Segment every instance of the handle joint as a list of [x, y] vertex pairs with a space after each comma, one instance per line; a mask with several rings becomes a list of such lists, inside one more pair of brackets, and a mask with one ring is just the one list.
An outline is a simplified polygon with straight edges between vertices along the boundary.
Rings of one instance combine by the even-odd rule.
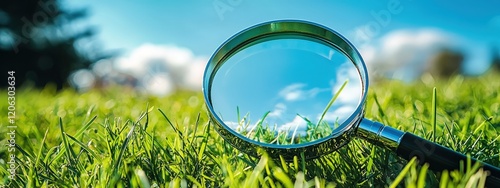
[[400, 143], [402, 138], [405, 133], [401, 131], [388, 126], [386, 126], [380, 123], [365, 119], [363, 119], [358, 127], [358, 135], [363, 138], [376, 145], [387, 148], [393, 151], [396, 151]]

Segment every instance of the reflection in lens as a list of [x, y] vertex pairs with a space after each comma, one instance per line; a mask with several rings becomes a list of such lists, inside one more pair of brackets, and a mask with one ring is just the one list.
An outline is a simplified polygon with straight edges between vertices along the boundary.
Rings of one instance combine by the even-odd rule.
[[362, 93], [361, 81], [355, 65], [341, 52], [334, 47], [317, 40], [303, 37], [290, 36], [286, 37], [269, 37], [256, 41], [229, 57], [217, 71], [212, 83], [212, 92], [211, 99], [215, 113], [227, 126], [244, 136], [259, 142], [281, 145], [307, 143], [339, 132], [338, 127], [353, 113], [360, 102]]

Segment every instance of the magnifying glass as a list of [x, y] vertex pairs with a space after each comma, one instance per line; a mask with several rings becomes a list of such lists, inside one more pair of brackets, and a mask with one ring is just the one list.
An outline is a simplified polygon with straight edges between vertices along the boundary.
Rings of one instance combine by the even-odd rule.
[[[254, 26], [240, 32], [229, 39], [218, 48], [209, 61], [204, 74], [203, 89], [206, 104], [217, 131], [225, 140], [238, 149], [252, 156], [258, 156], [262, 150], [272, 157], [282, 157], [288, 161], [301, 153], [307, 160], [332, 152], [347, 144], [354, 137], [360, 137], [374, 144], [394, 151], [401, 157], [408, 160], [416, 156], [421, 164], [428, 163], [430, 168], [437, 171], [459, 169], [460, 161], [467, 161], [467, 156], [410, 133], [401, 131], [364, 118], [364, 107], [369, 84], [367, 69], [360, 54], [348, 40], [335, 31], [317, 24], [304, 21], [283, 20], [268, 22]], [[500, 185], [500, 168], [472, 159], [473, 163], [480, 162], [485, 170], [490, 171], [486, 185]]]

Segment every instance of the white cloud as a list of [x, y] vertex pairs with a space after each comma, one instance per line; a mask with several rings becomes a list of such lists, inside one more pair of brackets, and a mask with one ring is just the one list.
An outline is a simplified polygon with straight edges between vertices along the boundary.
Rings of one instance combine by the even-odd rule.
[[355, 106], [359, 103], [361, 96], [362, 92], [361, 79], [356, 67], [350, 62], [346, 62], [340, 66], [337, 72], [337, 78], [335, 83], [332, 83], [333, 87], [332, 88], [332, 95], [334, 95], [338, 92], [345, 81], [348, 81], [346, 85], [340, 93], [338, 97], [334, 103], [341, 103], [344, 105], [348, 105]]
[[199, 57], [194, 59], [193, 59], [192, 63], [189, 64], [186, 69], [185, 74], [183, 77], [183, 81], [180, 83], [183, 83], [182, 87], [193, 90], [200, 90], [202, 85], [204, 71], [205, 69], [205, 65], [207, 64], [208, 60], [207, 58]]
[[234, 130], [240, 131], [242, 130], [238, 130], [238, 127], [240, 127], [240, 124], [238, 122], [228, 121], [224, 121], [224, 124], [228, 126], [229, 127]]
[[[490, 43], [477, 41], [457, 34], [448, 32], [434, 28], [422, 28], [418, 29], [401, 29], [390, 32], [380, 38], [371, 40], [358, 48], [365, 61], [371, 77], [374, 76], [381, 76], [408, 81], [416, 79], [429, 68], [433, 58], [440, 49], [448, 49], [458, 51], [464, 55], [463, 65], [462, 70], [467, 74], [480, 74], [484, 72], [489, 68], [491, 60]], [[493, 28], [500, 29], [500, 16], [496, 16], [489, 21], [489, 25]]]
[[392, 54], [394, 55], [398, 53], [403, 52], [410, 50], [433, 50], [439, 47], [448, 45], [452, 43], [452, 40], [449, 34], [445, 33], [442, 31], [434, 29], [423, 29], [419, 30], [397, 30], [390, 33], [381, 38], [381, 46], [384, 54]]
[[458, 37], [440, 30], [432, 28], [425, 28], [417, 30], [397, 30], [389, 33], [377, 40], [373, 40], [370, 44], [366, 44], [360, 47], [360, 51], [366, 63], [371, 75], [376, 76], [380, 76], [381, 75], [399, 79], [408, 80], [414, 79], [418, 76], [426, 69], [427, 63], [437, 50], [441, 48], [446, 48], [455, 49], [459, 41]]
[[[178, 89], [201, 90], [204, 69], [209, 58], [194, 56], [192, 52], [188, 49], [171, 45], [163, 45], [145, 44], [140, 46], [127, 55], [111, 59], [107, 59], [97, 62], [92, 66], [91, 73], [95, 74], [100, 81], [104, 83], [120, 83], [130, 85], [154, 95], [167, 95]], [[74, 83], [76, 88], [90, 87], [88, 82], [96, 82], [94, 81], [76, 81]], [[77, 70], [72, 78], [81, 77], [85, 73]]]
[[275, 105], [273, 110], [270, 112], [268, 116], [271, 117], [280, 117], [286, 109], [286, 105], [282, 103], [279, 103]]
[[306, 131], [307, 127], [307, 123], [305, 120], [298, 116], [294, 116], [296, 117], [290, 122], [285, 123], [282, 125], [278, 127], [278, 131], [287, 131], [291, 133], [293, 133], [297, 128], [297, 133], [301, 133]]
[[142, 84], [148, 93], [155, 95], [161, 96], [169, 94], [175, 90], [174, 85], [168, 73], [162, 73], [160, 74], [155, 74], [151, 76], [147, 76], [146, 78], [142, 80]]
[[283, 98], [287, 101], [294, 101], [303, 100], [309, 98], [315, 97], [319, 92], [324, 91], [324, 89], [317, 88], [313, 88], [308, 90], [304, 89], [306, 86], [306, 84], [300, 83], [296, 83], [289, 85], [279, 91], [278, 95]]
[[[353, 62], [348, 61], [341, 65], [338, 69], [336, 77], [336, 81], [331, 83], [332, 85], [332, 96], [336, 95], [337, 91], [341, 93], [339, 95], [332, 105], [323, 118], [326, 122], [334, 122], [338, 120], [339, 123], [341, 123], [347, 119], [355, 110], [359, 104], [362, 96], [362, 86], [359, 74], [356, 67], [351, 63]], [[342, 91], [339, 90], [347, 79], [347, 83]], [[317, 115], [318, 121], [321, 117], [321, 113]]]
[[279, 104], [276, 104], [274, 108], [268, 115], [270, 117], [279, 117], [283, 114], [286, 109], [286, 105], [282, 103], [277, 103]]
[[[355, 106], [345, 105], [346, 106], [341, 106], [338, 108], [332, 110], [334, 111], [331, 111], [327, 112], [323, 118], [324, 121], [329, 122], [336, 122], [338, 119], [338, 123], [340, 124], [344, 122], [355, 110], [356, 109]], [[320, 117], [319, 116], [318, 114], [318, 120]]]
[[137, 48], [132, 51], [127, 57], [122, 58], [122, 60], [117, 62], [117, 68], [134, 73], [140, 73], [138, 74], [146, 73], [143, 71], [147, 71], [147, 67], [151, 64], [157, 63], [161, 63], [170, 68], [177, 69], [182, 68], [195, 57], [189, 49], [170, 45], [165, 45], [143, 44]]
[[279, 96], [283, 97], [285, 100], [290, 101], [294, 101], [299, 99], [303, 93], [303, 92], [301, 89], [306, 85], [301, 83], [295, 83], [297, 84], [292, 84], [287, 86], [284, 88], [279, 92]]

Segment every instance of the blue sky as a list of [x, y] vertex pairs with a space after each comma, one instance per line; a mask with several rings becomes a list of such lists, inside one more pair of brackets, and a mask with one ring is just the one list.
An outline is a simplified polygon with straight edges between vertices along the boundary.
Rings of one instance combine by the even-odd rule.
[[389, 32], [398, 29], [437, 28], [460, 36], [466, 40], [479, 44], [500, 43], [500, 13], [498, 9], [500, 5], [499, 1], [457, 1], [453, 2], [441, 0], [436, 1], [426, 0], [421, 1], [409, 0], [363, 1], [331, 1], [327, 0], [307, 1], [300, 1], [278, 0], [273, 1], [257, 0], [222, 0], [142, 1], [92, 0], [68, 1], [65, 3], [71, 7], [86, 7], [90, 9], [90, 16], [86, 22], [99, 28], [98, 39], [102, 41], [105, 49], [118, 49], [127, 52], [144, 43], [163, 44], [171, 44], [191, 49], [196, 55], [205, 56], [210, 56], [221, 43], [240, 30], [262, 22], [279, 19], [300, 19], [316, 22], [336, 30], [358, 45], [355, 33], [356, 29], [372, 22], [377, 22], [376, 14], [388, 10], [393, 3], [400, 11], [396, 14], [391, 14], [388, 23], [381, 27], [372, 37], [380, 37]]

